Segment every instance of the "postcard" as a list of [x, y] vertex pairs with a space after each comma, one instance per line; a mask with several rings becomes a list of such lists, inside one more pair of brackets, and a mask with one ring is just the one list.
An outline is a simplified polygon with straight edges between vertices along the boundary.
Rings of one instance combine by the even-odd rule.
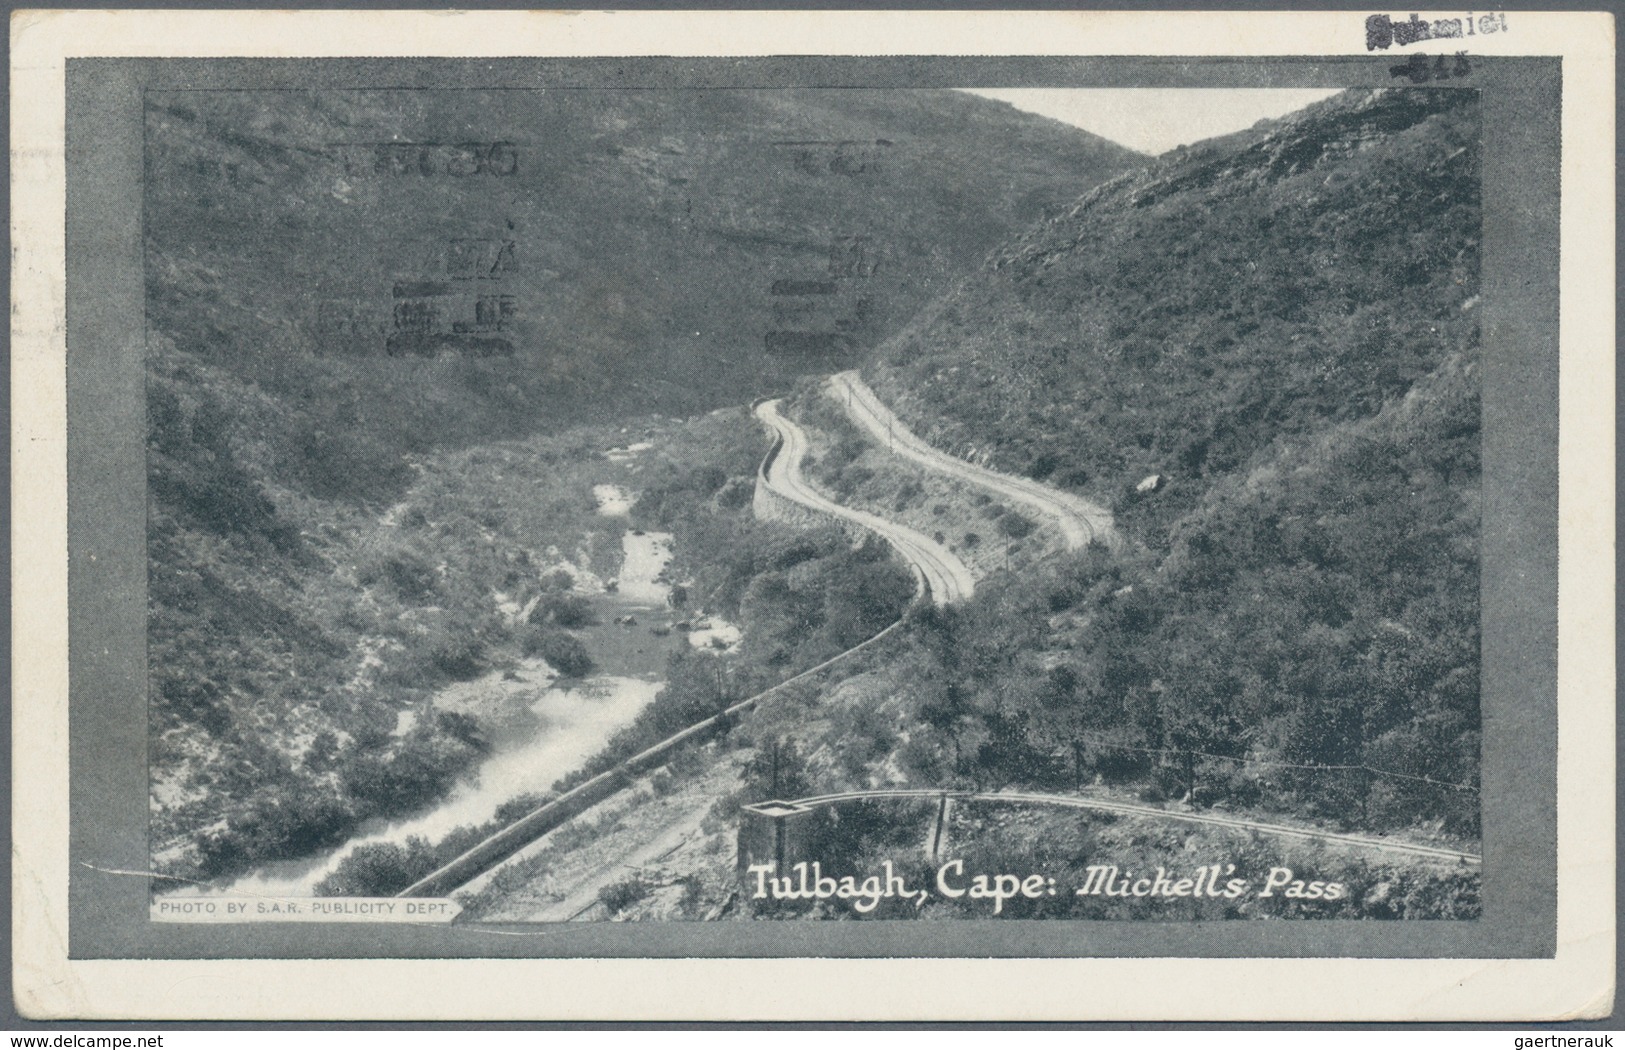
[[1528, 1020], [1607, 1015], [1613, 997], [1612, 19], [1591, 13], [26, 12], [13, 15], [14, 974], [24, 1015], [69, 1018]]

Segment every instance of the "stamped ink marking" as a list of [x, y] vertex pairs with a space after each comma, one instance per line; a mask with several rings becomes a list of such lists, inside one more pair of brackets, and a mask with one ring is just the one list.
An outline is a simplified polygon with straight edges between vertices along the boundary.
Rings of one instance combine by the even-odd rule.
[[1386, 14], [1374, 14], [1366, 18], [1365, 25], [1367, 50], [1385, 50], [1393, 46], [1404, 46], [1435, 39], [1463, 39], [1479, 35], [1488, 35], [1508, 31], [1505, 13], [1476, 14], [1468, 11], [1464, 17], [1439, 19], [1431, 21], [1421, 20], [1412, 12], [1407, 20], [1395, 21]]
[[769, 354], [796, 355], [840, 353], [852, 349], [852, 339], [837, 332], [816, 329], [833, 327], [834, 316], [840, 312], [837, 282], [828, 280], [779, 279], [773, 282], [769, 291], [774, 325], [797, 325], [796, 329], [775, 327], [764, 334], [764, 348]]
[[[764, 348], [772, 354], [846, 354], [857, 348], [863, 336], [870, 331], [876, 314], [874, 296], [860, 293], [836, 280], [776, 280], [771, 287], [770, 304], [773, 327], [764, 336]], [[862, 276], [873, 274], [872, 266]]]
[[1442, 55], [1433, 58], [1421, 53], [1410, 54], [1407, 61], [1390, 67], [1389, 71], [1391, 78], [1405, 78], [1416, 84], [1465, 77], [1471, 73], [1471, 66], [1465, 52], [1457, 52], [1451, 60]]
[[770, 284], [770, 309], [773, 328], [764, 335], [764, 347], [771, 354], [843, 354], [855, 350], [872, 331], [876, 315], [874, 296], [862, 291], [855, 281], [867, 281], [878, 273], [884, 254], [872, 236], [865, 234], [844, 234], [831, 237], [823, 273], [812, 279], [777, 279]]
[[484, 279], [499, 279], [514, 268], [515, 241], [484, 238], [455, 238], [449, 241], [446, 254], [446, 271], [448, 276], [457, 280]]
[[880, 255], [870, 236], [863, 235], [833, 237], [829, 252], [829, 273], [832, 277], [865, 279], [873, 277], [879, 266]]
[[517, 296], [503, 292], [501, 284], [469, 282], [500, 282], [514, 270], [516, 241], [497, 238], [455, 238], [448, 241], [444, 255], [445, 279], [397, 280], [392, 289], [394, 325], [385, 342], [386, 354], [395, 357], [434, 357], [445, 351], [472, 357], [512, 356], [516, 349], [505, 333], [520, 315]]

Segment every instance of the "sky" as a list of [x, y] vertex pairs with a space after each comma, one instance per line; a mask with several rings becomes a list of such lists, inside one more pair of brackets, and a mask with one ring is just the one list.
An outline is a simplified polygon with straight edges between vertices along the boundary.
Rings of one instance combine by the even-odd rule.
[[1335, 90], [1307, 89], [969, 89], [975, 94], [1006, 101], [1018, 108], [1068, 123], [1133, 149], [1155, 155], [1176, 147], [1248, 128], [1261, 119], [1283, 115], [1335, 94]]

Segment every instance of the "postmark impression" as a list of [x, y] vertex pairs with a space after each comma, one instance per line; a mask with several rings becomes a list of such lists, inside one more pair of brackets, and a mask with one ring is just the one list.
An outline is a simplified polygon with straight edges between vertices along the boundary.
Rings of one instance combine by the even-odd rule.
[[1509, 31], [1505, 12], [1481, 13], [1467, 12], [1463, 15], [1422, 21], [1415, 12], [1401, 21], [1387, 14], [1375, 14], [1368, 16], [1365, 22], [1365, 46], [1367, 51], [1383, 50], [1436, 40], [1466, 41], [1478, 36], [1488, 36]]

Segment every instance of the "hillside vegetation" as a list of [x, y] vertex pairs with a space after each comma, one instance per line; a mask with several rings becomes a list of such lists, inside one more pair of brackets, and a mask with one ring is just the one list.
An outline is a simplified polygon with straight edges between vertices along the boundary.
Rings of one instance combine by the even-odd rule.
[[[186, 877], [219, 877], [338, 843], [366, 821], [428, 806], [486, 753], [484, 731], [452, 711], [410, 720], [438, 690], [529, 660], [578, 674], [593, 658], [564, 622], [528, 625], [503, 609], [617, 570], [621, 521], [595, 515], [592, 484], [629, 480], [603, 459], [625, 421], [743, 402], [791, 376], [855, 358], [1014, 230], [1137, 159], [1129, 150], [985, 99], [948, 91], [607, 91], [564, 92], [156, 92], [148, 95], [144, 195], [148, 347], [149, 677], [155, 854], [162, 869]], [[765, 616], [794, 601], [825, 617], [817, 576], [751, 581], [820, 558], [858, 571], [874, 559], [827, 537], [775, 551], [766, 539], [713, 600], [731, 612], [744, 600]], [[788, 619], [767, 661], [776, 675], [867, 622], [868, 610], [829, 609], [826, 627], [807, 635]], [[748, 422], [741, 471], [748, 479], [760, 448]], [[682, 518], [683, 487], [663, 488], [672, 518]], [[824, 333], [808, 345], [770, 332]]]
[[437, 691], [541, 655], [562, 674], [579, 674], [587, 666], [561, 625], [527, 625], [517, 612], [616, 573], [621, 521], [596, 515], [592, 484], [618, 478], [600, 451], [620, 441], [613, 431], [541, 438], [426, 457], [400, 502], [382, 514], [304, 495], [272, 480], [258, 435], [288, 424], [274, 400], [248, 397], [216, 368], [178, 351], [155, 348], [149, 391], [149, 707], [155, 856], [161, 869], [186, 878], [229, 876], [266, 860], [300, 856], [341, 841], [369, 818], [406, 815], [437, 799], [487, 751], [486, 728], [463, 712], [430, 706]]
[[945, 774], [1000, 784], [1151, 778], [1148, 790], [1202, 805], [1221, 801], [1270, 806], [1376, 829], [1432, 825], [1467, 837], [1477, 834], [1479, 437], [1477, 108], [1472, 92], [1350, 91], [1275, 124], [1166, 156], [1147, 169], [1112, 181], [1004, 248], [885, 347], [866, 375], [903, 417], [938, 444], [1108, 501], [1134, 549], [1056, 559], [1034, 577], [982, 587], [973, 606], [942, 617], [926, 672], [912, 676], [922, 715], [944, 735]]
[[744, 402], [793, 376], [856, 360], [1015, 230], [1141, 158], [1100, 138], [986, 99], [951, 91], [562, 91], [172, 92], [149, 95], [147, 114], [147, 323], [157, 334], [298, 411], [295, 431], [277, 436], [278, 466], [289, 481], [322, 498], [382, 499], [401, 488], [400, 455], [633, 414], [679, 414]]

